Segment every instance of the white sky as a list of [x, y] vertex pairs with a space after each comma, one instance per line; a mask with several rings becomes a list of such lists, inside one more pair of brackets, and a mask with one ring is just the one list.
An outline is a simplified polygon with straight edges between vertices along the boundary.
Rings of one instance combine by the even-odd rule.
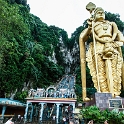
[[27, 1], [30, 6], [31, 10], [30, 12], [35, 15], [39, 17], [42, 21], [48, 25], [54, 25], [67, 31], [69, 37], [71, 36], [71, 32], [72, 34], [76, 29], [77, 28], [83, 24], [84, 20], [85, 20], [90, 17], [90, 15], [88, 11], [86, 10], [86, 6], [89, 2], [93, 2], [96, 6], [97, 7], [102, 7], [105, 11], [120, 15], [120, 19], [124, 22], [124, 0], [87, 0], [27, 0]]

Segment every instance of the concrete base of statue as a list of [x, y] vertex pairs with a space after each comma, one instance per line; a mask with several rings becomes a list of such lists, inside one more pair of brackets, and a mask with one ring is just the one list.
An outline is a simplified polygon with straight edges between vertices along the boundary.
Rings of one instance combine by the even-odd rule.
[[107, 108], [109, 108], [109, 99], [112, 99], [112, 94], [110, 93], [99, 93], [97, 92], [92, 96], [90, 101], [86, 103], [86, 106], [96, 105], [97, 107], [102, 109]]
[[94, 97], [95, 95], [95, 103], [97, 107], [102, 108], [109, 108], [109, 99], [112, 99], [112, 94], [110, 93], [95, 93]]

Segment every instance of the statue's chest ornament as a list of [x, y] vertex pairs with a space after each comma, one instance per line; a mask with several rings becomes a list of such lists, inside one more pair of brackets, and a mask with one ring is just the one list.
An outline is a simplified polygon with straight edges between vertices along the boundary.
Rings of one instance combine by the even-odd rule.
[[103, 30], [107, 30], [109, 26], [109, 24], [105, 23], [102, 24]]

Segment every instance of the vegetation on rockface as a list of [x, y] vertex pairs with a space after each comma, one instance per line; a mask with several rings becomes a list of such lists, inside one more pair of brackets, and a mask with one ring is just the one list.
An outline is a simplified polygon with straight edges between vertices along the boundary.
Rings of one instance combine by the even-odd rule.
[[27, 0], [6, 0], [8, 3], [13, 4], [15, 3], [24, 5], [25, 7], [27, 4]]
[[64, 70], [62, 64], [64, 63], [62, 57], [60, 63], [58, 59], [56, 64], [48, 58], [53, 58], [53, 52], [57, 50], [56, 56], [61, 56], [61, 53], [59, 51], [59, 45], [58, 47], [60, 37], [64, 39], [64, 43], [69, 41], [65, 41], [68, 39], [67, 34], [64, 30], [54, 26], [47, 26], [47, 24], [43, 23], [39, 18], [29, 13], [29, 8], [28, 6], [24, 6], [21, 4], [17, 4], [16, 2], [10, 3], [10, 1], [6, 3], [6, 0], [0, 0], [0, 34], [1, 39], [0, 40], [0, 86], [1, 88], [0, 93], [0, 97], [10, 97], [12, 93], [14, 93], [17, 88], [18, 92], [15, 97], [17, 99], [23, 99], [26, 95], [27, 94], [21, 90], [25, 87], [31, 88], [44, 87], [50, 86], [48, 85], [53, 84], [54, 84], [58, 78], [62, 76], [64, 74]]
[[95, 106], [88, 106], [90, 107], [82, 108], [80, 112], [84, 120], [88, 122], [88, 121], [93, 120], [95, 124], [99, 124], [104, 123], [105, 120], [107, 120], [109, 124], [124, 124], [124, 113], [122, 111], [118, 111], [118, 109], [108, 110], [109, 109], [101, 110], [97, 107]]
[[[69, 39], [68, 38], [67, 32], [62, 29], [58, 27], [53, 26], [49, 26], [45, 23], [40, 20], [40, 18], [30, 13], [30, 7], [27, 3], [27, 0], [0, 0], [0, 58], [0, 97], [10, 97], [17, 90], [15, 98], [19, 100], [23, 100], [26, 97], [27, 93], [25, 89], [41, 87], [39, 88], [45, 88], [51, 84], [55, 84], [58, 79], [64, 74], [64, 69], [66, 64], [63, 54], [61, 50], [61, 44], [63, 44], [65, 48], [71, 52], [74, 51], [72, 55], [75, 61], [73, 63], [71, 67], [71, 72], [76, 74], [76, 92], [80, 102], [82, 98], [82, 92], [77, 89], [82, 89], [81, 82], [80, 65], [79, 50], [79, 46], [78, 42], [80, 33], [88, 26], [85, 20], [83, 25], [77, 28]], [[86, 71], [87, 75], [87, 85], [88, 89], [87, 89], [89, 96], [96, 91], [93, 87], [93, 83], [91, 77], [89, 73], [89, 69], [87, 67]], [[109, 13], [106, 13], [108, 19], [114, 19], [122, 32], [124, 23], [121, 22], [118, 13], [117, 15]]]
[[11, 92], [11, 93], [15, 91], [15, 89], [19, 88], [22, 84], [23, 79], [22, 81], [20, 70], [21, 70], [20, 67], [19, 61], [23, 54], [22, 53], [20, 47], [22, 47], [24, 42], [29, 34], [28, 27], [23, 21], [23, 19], [18, 12], [19, 10], [18, 6], [14, 5], [13, 6], [2, 0], [0, 0], [0, 38], [0, 60], [0, 86], [1, 88], [0, 93], [0, 97], [4, 97], [6, 92], [6, 95]]

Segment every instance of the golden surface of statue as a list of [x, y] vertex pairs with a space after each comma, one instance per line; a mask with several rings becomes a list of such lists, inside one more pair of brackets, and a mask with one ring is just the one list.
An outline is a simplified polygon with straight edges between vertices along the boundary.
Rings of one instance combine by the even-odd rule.
[[[86, 56], [86, 60], [88, 62], [88, 66], [90, 70], [90, 75], [91, 73], [93, 84], [94, 82], [94, 87], [96, 88], [98, 92], [108, 93], [112, 93], [113, 96], [119, 96], [121, 92], [121, 84], [122, 68], [123, 60], [120, 46], [123, 45], [124, 39], [124, 38], [121, 32], [119, 31], [117, 26], [115, 22], [112, 22], [105, 20], [105, 14], [104, 10], [100, 7], [95, 8], [94, 4], [93, 6], [88, 8], [87, 10], [91, 13], [94, 11], [94, 13], [91, 18], [87, 20], [88, 26], [88, 28], [87, 28], [81, 32], [79, 39], [80, 47], [81, 70], [82, 82], [82, 89], [85, 89], [85, 91], [83, 91], [83, 100], [85, 99], [86, 95], [86, 79], [84, 70], [86, 69], [85, 65], [86, 64], [82, 62], [83, 59], [84, 61]], [[85, 57], [85, 41], [90, 37], [92, 37], [93, 41], [94, 42], [90, 42], [88, 51]], [[90, 5], [88, 6], [91, 6], [91, 2]], [[94, 10], [93, 8], [94, 5]], [[91, 7], [91, 11], [90, 9]]]

